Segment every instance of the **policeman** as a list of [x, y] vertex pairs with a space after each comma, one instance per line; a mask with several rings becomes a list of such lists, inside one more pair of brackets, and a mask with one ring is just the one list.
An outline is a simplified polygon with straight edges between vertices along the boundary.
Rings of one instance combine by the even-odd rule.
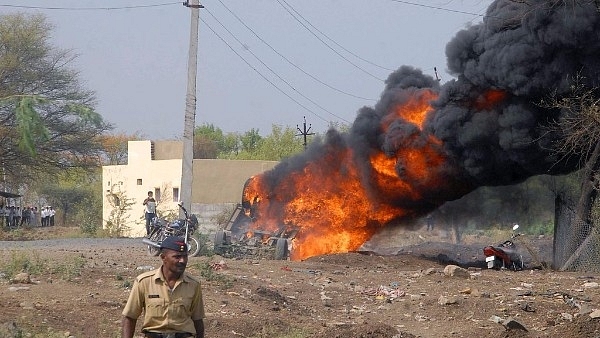
[[144, 311], [144, 321], [141, 329], [146, 338], [185, 338], [189, 337], [204, 338], [204, 309], [200, 281], [185, 271], [188, 259], [187, 246], [183, 237], [176, 237], [172, 236], [165, 239], [161, 244], [160, 256], [162, 260], [162, 264], [160, 268], [139, 275], [135, 280], [126, 305], [123, 311], [122, 328], [122, 338], [133, 338], [137, 319]]

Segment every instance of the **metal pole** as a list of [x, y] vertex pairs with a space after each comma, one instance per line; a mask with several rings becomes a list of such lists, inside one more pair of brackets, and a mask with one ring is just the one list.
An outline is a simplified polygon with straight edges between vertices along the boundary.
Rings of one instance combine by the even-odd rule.
[[[186, 101], [184, 124], [183, 141], [182, 170], [180, 193], [180, 201], [186, 209], [191, 210], [192, 199], [193, 157], [193, 134], [195, 126], [196, 104], [196, 88], [197, 66], [198, 40], [199, 14], [199, 9], [203, 7], [199, 4], [199, 0], [191, 0], [191, 2], [185, 1], [183, 5], [191, 9], [191, 22], [189, 46], [188, 69], [188, 75]], [[185, 217], [180, 210], [180, 218]]]
[[315, 134], [310, 132], [311, 126], [310, 124], [307, 130], [306, 122], [306, 118], [304, 117], [303, 129], [300, 129], [297, 124], [297, 130], [301, 133], [295, 136], [303, 136], [304, 140], [303, 144], [305, 151], [307, 148], [307, 136], [312, 135], [314, 135]]

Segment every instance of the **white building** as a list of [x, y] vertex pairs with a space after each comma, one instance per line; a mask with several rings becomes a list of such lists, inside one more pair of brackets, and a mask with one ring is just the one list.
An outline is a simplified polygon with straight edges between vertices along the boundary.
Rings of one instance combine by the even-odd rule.
[[[103, 216], [104, 226], [115, 219], [115, 210], [128, 204], [131, 205], [120, 213], [120, 222], [128, 229], [125, 234], [132, 237], [144, 236], [145, 232], [144, 207], [142, 203], [147, 196], [147, 191], [152, 191], [158, 203], [158, 212], [166, 215], [170, 209], [175, 215], [178, 208], [182, 169], [183, 142], [179, 141], [128, 141], [128, 163], [124, 165], [103, 166]], [[200, 231], [213, 232], [216, 228], [214, 216], [229, 207], [241, 202], [242, 189], [247, 178], [273, 168], [279, 162], [273, 161], [260, 161], [196, 159], [193, 162], [192, 213], [196, 214], [200, 222]]]

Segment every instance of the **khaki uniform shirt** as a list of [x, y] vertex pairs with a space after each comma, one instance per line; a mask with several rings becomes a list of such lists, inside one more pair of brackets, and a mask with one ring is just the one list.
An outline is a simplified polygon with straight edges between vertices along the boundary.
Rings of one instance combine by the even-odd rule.
[[122, 314], [133, 319], [137, 319], [144, 309], [144, 321], [142, 327], [142, 332], [149, 331], [166, 333], [171, 332], [187, 332], [196, 334], [193, 320], [203, 319], [205, 315], [200, 282], [186, 272], [176, 283], [174, 289], [170, 290], [160, 268], [156, 270], [147, 272], [140, 275], [135, 280], [126, 305]]

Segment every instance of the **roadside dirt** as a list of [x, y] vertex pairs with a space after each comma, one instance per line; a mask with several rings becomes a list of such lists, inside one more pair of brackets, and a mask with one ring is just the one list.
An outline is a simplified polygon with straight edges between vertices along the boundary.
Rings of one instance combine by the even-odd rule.
[[[206, 337], [296, 337], [338, 338], [382, 337], [600, 337], [600, 320], [589, 315], [600, 308], [599, 275], [534, 269], [516, 272], [481, 269], [476, 267], [482, 260], [481, 243], [451, 244], [441, 234], [413, 231], [394, 235], [404, 238], [387, 244], [384, 240], [365, 246], [364, 251], [315, 257], [300, 262], [253, 259], [226, 259], [218, 256], [190, 258], [188, 270], [202, 279], [206, 312]], [[159, 258], [148, 256], [140, 239], [67, 239], [45, 241], [1, 242], [0, 283], [0, 337], [120, 337], [120, 315], [135, 276], [159, 265]], [[31, 283], [11, 283], [6, 272], [21, 263], [41, 270], [30, 275]], [[450, 262], [468, 267], [468, 277], [446, 276], [443, 271]], [[493, 320], [503, 321], [511, 318], [528, 330], [509, 329]], [[546, 252], [551, 241], [537, 238], [534, 242], [537, 252]], [[528, 258], [529, 266], [536, 265]]]

